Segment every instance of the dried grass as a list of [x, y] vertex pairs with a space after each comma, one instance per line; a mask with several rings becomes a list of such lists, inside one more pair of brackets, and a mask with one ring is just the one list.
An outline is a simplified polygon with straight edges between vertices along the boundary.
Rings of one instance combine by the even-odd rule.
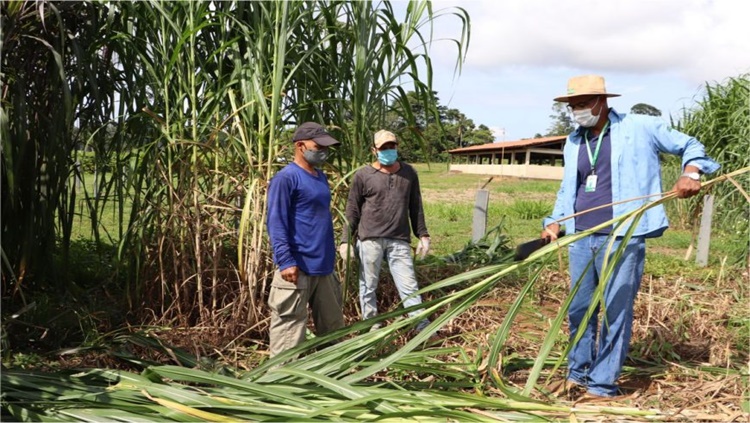
[[[741, 411], [740, 402], [747, 399], [747, 390], [737, 369], [738, 363], [748, 362], [748, 349], [738, 349], [737, 332], [726, 323], [733, 310], [744, 308], [733, 298], [733, 292], [739, 291], [744, 280], [741, 274], [726, 278], [721, 289], [714, 289], [701, 280], [656, 278], [646, 275], [635, 305], [631, 355], [637, 360], [628, 360], [620, 381], [621, 388], [633, 394], [616, 405], [658, 410], [668, 413], [670, 421], [750, 421], [750, 414]], [[567, 292], [568, 277], [559, 271], [547, 270], [537, 284], [533, 299], [514, 323], [512, 334], [503, 353], [506, 357], [534, 358]], [[445, 339], [443, 346], [461, 346], [469, 355], [488, 350], [490, 334], [498, 329], [510, 304], [517, 294], [520, 285], [509, 280], [443, 328], [439, 334]], [[398, 301], [397, 293], [387, 274], [380, 286], [379, 304], [381, 309], [393, 307]], [[505, 372], [509, 384], [521, 388], [528, 377], [528, 368], [514, 369]], [[551, 383], [564, 380], [564, 368], [551, 377]], [[721, 368], [730, 369], [729, 375], [721, 372]], [[441, 276], [422, 269], [433, 277]], [[563, 402], [570, 400], [551, 398]]]

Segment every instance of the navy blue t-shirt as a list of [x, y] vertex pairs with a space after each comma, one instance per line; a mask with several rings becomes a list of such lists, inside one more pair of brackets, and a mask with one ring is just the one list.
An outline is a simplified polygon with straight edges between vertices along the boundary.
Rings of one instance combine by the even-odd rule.
[[[591, 136], [588, 130], [584, 134], [584, 141], [579, 145], [578, 160], [578, 185], [575, 204], [575, 213], [613, 202], [612, 200], [611, 154], [610, 132], [608, 127], [601, 139], [602, 144], [596, 161], [595, 172], [597, 179], [596, 187], [594, 192], [585, 192], [587, 177], [592, 174], [591, 163], [585, 141], [587, 137], [592, 156], [595, 152], [599, 141], [599, 136]], [[576, 217], [575, 221], [576, 231], [587, 230], [613, 218], [613, 209], [611, 205]], [[613, 228], [609, 226], [596, 231], [601, 234], [609, 234]]]

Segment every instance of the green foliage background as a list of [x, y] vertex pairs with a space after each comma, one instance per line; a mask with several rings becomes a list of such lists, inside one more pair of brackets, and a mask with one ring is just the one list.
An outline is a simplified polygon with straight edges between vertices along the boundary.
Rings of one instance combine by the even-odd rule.
[[387, 116], [398, 108], [401, 128], [414, 135], [415, 146], [425, 142], [412, 106], [420, 106], [420, 119], [440, 119], [431, 85], [430, 28], [436, 18], [458, 19], [461, 24], [455, 43], [459, 67], [468, 46], [469, 19], [460, 7], [434, 13], [431, 2], [410, 2], [398, 14], [391, 3], [302, 1], [266, 2], [204, 2], [186, 1], [100, 2], [15, 1], [2, 3], [4, 87], [2, 101], [2, 250], [4, 311], [24, 307], [38, 291], [74, 292], [90, 288], [70, 272], [72, 242], [83, 215], [95, 245], [115, 243], [114, 267], [108, 280], [135, 313], [181, 325], [211, 325], [236, 334], [262, 320], [265, 287], [272, 268], [265, 232], [265, 188], [288, 154], [289, 133], [299, 122], [314, 121], [324, 124], [342, 143], [326, 170], [333, 185], [335, 208], [342, 209], [347, 175], [370, 158], [370, 139], [375, 131], [387, 125]]

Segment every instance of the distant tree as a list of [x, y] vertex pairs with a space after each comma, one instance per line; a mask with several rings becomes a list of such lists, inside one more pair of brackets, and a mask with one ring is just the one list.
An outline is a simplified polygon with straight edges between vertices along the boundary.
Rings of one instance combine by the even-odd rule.
[[471, 136], [471, 140], [472, 144], [485, 144], [494, 142], [496, 137], [495, 136], [490, 128], [483, 124], [480, 124], [477, 129], [472, 132]]
[[662, 112], [657, 108], [648, 104], [644, 103], [638, 103], [631, 108], [630, 112], [634, 114], [640, 114], [654, 116], [661, 116]]
[[553, 121], [550, 127], [549, 127], [545, 136], [549, 136], [566, 135], [572, 132], [575, 128], [565, 103], [555, 102], [552, 107], [554, 113], [549, 116]]
[[[493, 142], [495, 137], [490, 128], [483, 124], [477, 125], [460, 110], [440, 105], [437, 93], [433, 92], [434, 101], [439, 117], [439, 123], [433, 115], [427, 112], [414, 93], [410, 92], [407, 95], [410, 106], [415, 116], [416, 126], [407, 126], [401, 104], [392, 104], [391, 110], [387, 113], [385, 127], [398, 135], [399, 139], [399, 156], [405, 160], [413, 162], [436, 161], [446, 160], [448, 156], [447, 151], [456, 148]], [[423, 142], [419, 140], [417, 134], [421, 134]]]

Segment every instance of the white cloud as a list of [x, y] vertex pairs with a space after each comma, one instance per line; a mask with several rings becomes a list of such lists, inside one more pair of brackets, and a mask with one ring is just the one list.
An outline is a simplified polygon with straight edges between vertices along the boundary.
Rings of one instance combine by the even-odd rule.
[[[635, 0], [614, 2], [595, 0], [469, 0], [459, 1], [437, 0], [436, 8], [459, 6], [467, 10], [471, 18], [471, 43], [465, 68], [489, 71], [529, 67], [571, 69], [605, 73], [620, 72], [634, 74], [673, 73], [691, 83], [719, 80], [750, 71], [750, 25], [746, 22], [750, 12], [750, 3], [725, 0]], [[439, 19], [435, 29], [438, 38], [456, 36], [457, 20], [446, 16]], [[436, 60], [455, 60], [455, 48], [445, 45], [432, 49]]]
[[495, 142], [500, 141], [505, 141], [506, 131], [504, 127], [491, 126], [490, 129], [495, 138]]

